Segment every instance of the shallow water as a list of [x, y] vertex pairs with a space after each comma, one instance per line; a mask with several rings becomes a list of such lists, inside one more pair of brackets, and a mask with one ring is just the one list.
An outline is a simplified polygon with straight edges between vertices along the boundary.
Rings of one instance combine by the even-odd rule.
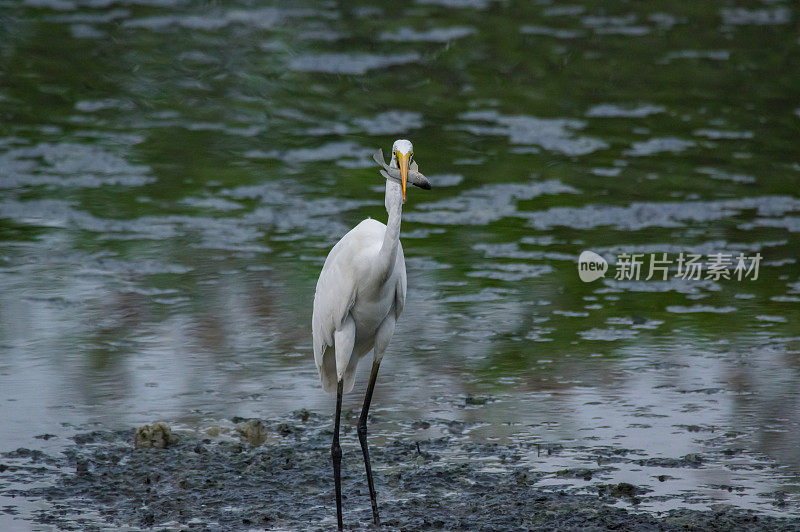
[[[683, 503], [701, 508], [720, 502], [779, 513], [799, 513], [800, 357], [800, 210], [798, 9], [792, 3], [771, 1], [740, 8], [721, 2], [605, 6], [602, 2], [419, 1], [402, 8], [388, 1], [297, 3], [292, 8], [241, 1], [224, 6], [180, 0], [0, 0], [0, 403], [0, 451], [22, 447], [56, 449], [71, 435], [89, 428], [124, 428], [158, 419], [189, 429], [214, 425], [234, 416], [275, 418], [299, 408], [328, 413], [333, 402], [320, 388], [311, 356], [310, 317], [316, 276], [331, 245], [365, 216], [385, 218], [381, 181], [370, 155], [402, 135], [413, 139], [419, 168], [433, 181], [433, 191], [410, 190], [402, 233], [410, 282], [407, 307], [383, 364], [374, 404], [376, 438], [423, 438], [455, 430], [468, 440], [560, 443], [567, 450], [555, 460], [526, 459], [550, 472], [587, 463], [582, 449], [621, 447], [652, 457], [707, 456], [699, 470], [630, 465], [607, 474], [615, 480], [647, 485], [672, 499], [643, 501], [642, 509], [671, 508], [686, 490], [702, 490]], [[758, 280], [580, 281], [576, 257], [587, 248], [611, 260], [620, 253], [760, 253], [763, 257]], [[552, 474], [549, 483], [591, 483]], [[415, 420], [442, 420], [424, 432]], [[353, 393], [344, 408], [358, 408], [361, 396]]]

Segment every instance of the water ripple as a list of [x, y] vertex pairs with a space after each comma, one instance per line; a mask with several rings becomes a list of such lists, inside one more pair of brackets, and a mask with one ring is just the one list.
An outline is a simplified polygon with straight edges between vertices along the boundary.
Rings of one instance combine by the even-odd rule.
[[695, 142], [688, 140], [668, 137], [666, 138], [652, 138], [646, 141], [636, 142], [631, 145], [631, 149], [625, 151], [625, 155], [638, 156], [648, 156], [665, 152], [680, 153], [688, 148], [696, 146]]
[[[619, 230], [638, 230], [650, 227], [681, 227], [686, 222], [706, 222], [734, 216], [745, 210], [755, 209], [761, 214], [767, 216], [777, 216], [787, 212], [800, 210], [800, 199], [787, 196], [764, 196], [731, 200], [683, 202], [636, 202], [624, 207], [605, 205], [588, 205], [580, 207], [555, 207], [544, 211], [529, 213], [530, 225], [538, 229], [547, 229], [559, 226], [572, 227], [578, 229], [589, 229], [597, 227], [609, 226]], [[773, 220], [775, 224], [781, 220]]]
[[436, 28], [425, 31], [421, 31], [408, 27], [402, 27], [396, 30], [384, 32], [380, 34], [379, 39], [384, 41], [403, 42], [438, 42], [442, 43], [465, 37], [474, 34], [476, 30], [471, 27], [462, 27]]
[[364, 53], [350, 54], [338, 54], [334, 53], [318, 54], [307, 54], [294, 57], [290, 59], [287, 65], [289, 69], [302, 72], [313, 72], [347, 74], [365, 74], [371, 70], [387, 68], [393, 66], [420, 61], [419, 53], [413, 53], [382, 55]]
[[493, 110], [473, 111], [461, 114], [459, 118], [466, 121], [494, 122], [495, 126], [473, 125], [462, 126], [466, 131], [478, 135], [504, 135], [509, 137], [509, 141], [513, 144], [536, 145], [550, 151], [567, 155], [585, 155], [608, 147], [607, 143], [599, 139], [588, 137], [573, 137], [573, 131], [582, 129], [586, 125], [584, 121], [571, 119], [546, 119], [529, 116], [504, 116]]
[[156, 180], [150, 175], [150, 169], [146, 166], [133, 164], [97, 145], [69, 142], [62, 143], [41, 143], [34, 146], [12, 148], [0, 154], [0, 173], [4, 176], [0, 181], [0, 188], [12, 188], [38, 186], [82, 188], [96, 188], [102, 186], [143, 186]]
[[577, 190], [556, 180], [523, 184], [493, 184], [462, 192], [458, 197], [420, 204], [417, 210], [404, 215], [407, 220], [436, 224], [459, 225], [484, 225], [508, 216], [515, 216], [519, 215], [516, 205], [517, 201], [530, 199], [540, 196], [566, 193], [575, 194]]
[[774, 8], [750, 9], [742, 8], [722, 9], [719, 11], [725, 25], [775, 25], [788, 24], [792, 19], [791, 11], [785, 7], [778, 7]]
[[586, 113], [586, 117], [623, 117], [627, 118], [644, 117], [665, 112], [666, 108], [664, 106], [649, 104], [643, 104], [634, 106], [630, 105], [606, 104], [592, 106]]

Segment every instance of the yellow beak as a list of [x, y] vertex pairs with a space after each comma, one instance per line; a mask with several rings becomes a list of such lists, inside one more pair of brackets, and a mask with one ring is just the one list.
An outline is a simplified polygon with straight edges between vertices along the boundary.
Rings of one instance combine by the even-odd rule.
[[403, 204], [406, 200], [406, 190], [408, 173], [409, 159], [409, 154], [402, 154], [398, 152], [397, 155], [397, 160], [400, 171], [401, 177], [401, 185]]

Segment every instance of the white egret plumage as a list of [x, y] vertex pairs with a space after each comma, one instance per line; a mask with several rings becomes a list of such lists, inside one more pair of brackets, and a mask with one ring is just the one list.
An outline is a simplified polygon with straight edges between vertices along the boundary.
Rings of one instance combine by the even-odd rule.
[[403, 250], [399, 239], [402, 209], [406, 196], [406, 185], [408, 181], [422, 188], [430, 188], [429, 182], [419, 173], [413, 159], [413, 147], [411, 141], [400, 139], [393, 144], [391, 162], [387, 167], [380, 154], [381, 173], [386, 179], [385, 204], [388, 215], [387, 225], [372, 219], [365, 219], [338, 241], [328, 254], [317, 283], [313, 308], [312, 329], [314, 356], [324, 390], [337, 394], [333, 441], [331, 449], [334, 473], [338, 528], [342, 530], [341, 479], [340, 471], [341, 457], [339, 435], [342, 395], [352, 391], [357, 363], [372, 350], [374, 355], [370, 377], [357, 429], [364, 459], [373, 514], [373, 520], [376, 525], [380, 523], [366, 437], [367, 431], [366, 422], [379, 367], [405, 303], [407, 282]]

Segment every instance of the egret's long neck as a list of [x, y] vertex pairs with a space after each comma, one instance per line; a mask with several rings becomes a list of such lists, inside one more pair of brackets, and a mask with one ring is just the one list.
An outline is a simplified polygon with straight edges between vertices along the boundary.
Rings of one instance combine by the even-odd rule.
[[379, 254], [381, 266], [388, 271], [395, 264], [399, 240], [401, 223], [402, 207], [402, 194], [400, 184], [391, 180], [387, 180], [386, 184], [385, 203], [388, 215], [388, 219], [383, 243]]

